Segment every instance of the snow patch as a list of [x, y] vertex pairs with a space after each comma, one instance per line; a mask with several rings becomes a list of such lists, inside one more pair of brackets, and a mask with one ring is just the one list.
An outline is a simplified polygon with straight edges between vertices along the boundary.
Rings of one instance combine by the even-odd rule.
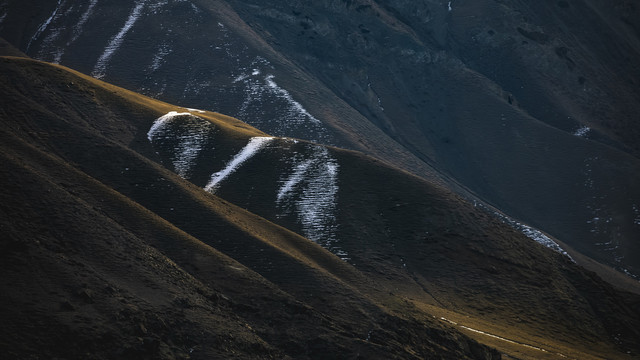
[[[546, 247], [551, 249], [565, 256], [575, 263], [575, 260], [559, 245], [548, 236], [543, 233], [539, 230], [519, 222], [497, 211], [491, 212], [500, 219], [504, 223], [516, 230], [519, 231], [531, 239]], [[490, 210], [485, 205], [478, 203], [477, 206], [485, 210]]]
[[282, 201], [285, 196], [290, 196], [292, 191], [296, 185], [300, 183], [304, 178], [305, 173], [309, 167], [313, 162], [313, 159], [309, 159], [299, 163], [295, 165], [293, 173], [289, 177], [281, 186], [278, 191], [277, 198], [278, 203]]
[[62, 48], [58, 48], [54, 54], [53, 60], [52, 62], [56, 64], [60, 64], [62, 57], [64, 53], [64, 49]]
[[563, 249], [554, 241], [546, 235], [540, 231], [529, 226], [520, 223], [513, 220], [514, 219], [508, 219], [507, 223], [524, 234], [531, 239], [549, 248], [564, 255], [570, 259], [575, 262], [569, 254]]
[[583, 126], [579, 128], [572, 134], [575, 136], [581, 137], [585, 137], [589, 132], [591, 130], [590, 128], [586, 126]]
[[170, 112], [160, 117], [155, 121], [150, 129], [147, 134], [147, 138], [152, 143], [153, 139], [160, 130], [165, 127], [168, 122], [172, 121], [175, 117], [182, 116], [191, 116], [191, 114], [187, 112], [179, 113], [175, 111], [170, 111]]
[[7, 15], [6, 11], [5, 13], [0, 16], [0, 24], [3, 22]]
[[[52, 62], [58, 64], [60, 63], [62, 56], [64, 52], [64, 48], [58, 48], [54, 50], [46, 50], [52, 48], [52, 44], [57, 40], [60, 35], [63, 28], [55, 29], [50, 31], [49, 36], [48, 34], [42, 42], [41, 49], [38, 55], [40, 59], [44, 59], [48, 55], [53, 55], [53, 59]], [[57, 14], [54, 20], [55, 20], [59, 17]]]
[[37, 39], [40, 35], [43, 31], [44, 32], [54, 18], [58, 12], [61, 6], [62, 2], [62, 0], [58, 0], [57, 3], [56, 7], [48, 19], [40, 26], [36, 32], [32, 37], [29, 42], [26, 49], [28, 51], [33, 41]]
[[168, 0], [161, 0], [149, 5], [149, 11], [153, 14], [157, 14], [161, 8], [167, 5], [168, 5]]
[[73, 28], [73, 36], [69, 43], [67, 43], [67, 47], [71, 43], [76, 41], [82, 32], [84, 25], [92, 14], [93, 14], [93, 10], [98, 1], [99, 0], [91, 0], [85, 12], [81, 15], [80, 19], [77, 24]]
[[[156, 119], [147, 134], [147, 138], [152, 144], [160, 146], [163, 141], [168, 140], [173, 144], [171, 159], [175, 172], [183, 178], [188, 179], [197, 158], [199, 154], [207, 143], [211, 132], [215, 129], [214, 125], [206, 120], [193, 115], [187, 112], [178, 113], [174, 110]], [[176, 121], [180, 119], [180, 124]]]
[[213, 174], [209, 182], [204, 189], [208, 192], [215, 192], [218, 187], [220, 182], [222, 181], [234, 172], [246, 161], [252, 157], [262, 148], [270, 142], [274, 138], [270, 137], [253, 137], [243, 149], [232, 158], [225, 168]]
[[169, 54], [173, 51], [172, 50], [167, 43], [159, 46], [159, 48], [157, 53], [155, 54], [149, 69], [152, 73], [156, 71], [161, 67], [164, 62], [164, 58]]
[[281, 212], [279, 216], [292, 215], [296, 216], [301, 225], [304, 236], [324, 247], [346, 261], [350, 259], [349, 254], [338, 246], [336, 232], [338, 227], [336, 216], [338, 185], [338, 177], [339, 165], [326, 148], [318, 145], [307, 145], [312, 152], [311, 156], [296, 155], [291, 160], [292, 170], [289, 175], [281, 178], [276, 200], [276, 204]]
[[[286, 136], [299, 137], [313, 141], [327, 144], [331, 143], [331, 137], [327, 129], [321, 121], [314, 116], [285, 89], [278, 84], [276, 78], [271, 72], [275, 69], [265, 58], [257, 57], [247, 66], [239, 67], [239, 72], [231, 76], [231, 81], [238, 89], [244, 93], [244, 98], [235, 116], [257, 128], [264, 129], [273, 135], [282, 137]], [[264, 116], [265, 112], [271, 113], [269, 117]], [[238, 61], [238, 57], [233, 57]]]
[[[306, 117], [310, 120], [315, 123], [321, 123], [318, 119], [314, 117], [299, 103], [292, 98], [288, 91], [278, 86], [273, 79], [274, 79], [274, 75], [267, 75], [265, 78], [266, 85], [271, 89], [273, 93], [286, 100], [291, 106], [293, 112], [301, 114]], [[254, 71], [255, 76], [260, 73]]]
[[448, 5], [448, 10], [449, 12], [452, 11], [452, 1], [449, 1], [447, 7]]
[[100, 79], [104, 77], [107, 65], [115, 51], [120, 47], [126, 35], [140, 17], [145, 4], [144, 0], [138, 2], [130, 14], [123, 28], [112, 38], [97, 62], [92, 73], [93, 77]]

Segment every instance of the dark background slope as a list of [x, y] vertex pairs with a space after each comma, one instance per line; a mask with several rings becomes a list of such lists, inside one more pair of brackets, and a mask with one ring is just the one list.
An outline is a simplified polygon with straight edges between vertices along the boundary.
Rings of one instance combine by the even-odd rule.
[[[614, 19], [622, 14], [615, 7], [613, 12], [602, 4], [595, 10], [583, 3], [529, 2], [452, 2], [452, 11], [435, 2], [320, 2], [312, 5], [291, 2], [262, 5], [258, 2], [238, 1], [233, 3], [239, 14], [257, 29], [281, 53], [286, 54], [394, 139], [425, 161], [446, 172], [486, 200], [509, 214], [543, 229], [591, 256], [624, 269], [626, 264], [637, 267], [638, 235], [637, 209], [639, 163], [637, 157], [637, 123], [634, 119], [638, 104], [637, 34], [623, 29], [629, 24], [617, 24]], [[585, 136], [575, 136], [579, 129], [590, 127]], [[622, 27], [618, 33], [610, 28], [610, 22]], [[606, 44], [613, 49], [602, 49], [599, 44]]]
[[271, 134], [292, 136], [361, 150], [431, 180], [444, 183], [469, 197], [476, 196], [517, 218], [549, 232], [582, 253], [629, 274], [639, 274], [640, 192], [638, 149], [638, 56], [637, 5], [631, 1], [451, 1], [318, 1], [313, 3], [290, 1], [158, 1], [120, 2], [113, 0], [72, 5], [66, 2], [8, 1], [0, 9], [0, 35], [32, 57], [64, 64], [159, 98], [189, 106], [216, 110], [242, 119]]

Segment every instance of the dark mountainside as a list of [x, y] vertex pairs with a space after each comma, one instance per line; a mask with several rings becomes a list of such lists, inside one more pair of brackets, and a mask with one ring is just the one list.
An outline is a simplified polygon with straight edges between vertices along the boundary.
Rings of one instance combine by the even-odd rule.
[[95, 0], [84, 2], [5, 1], [0, 6], [0, 35], [33, 58], [56, 62], [161, 100], [232, 115], [274, 136], [288, 136], [358, 150], [450, 188], [469, 199], [484, 203], [550, 234], [578, 252], [636, 278], [640, 275], [640, 130], [637, 115], [640, 111], [640, 71], [639, 4], [629, 0], [518, 1], [514, 0], [393, 1], [293, 1], [141, 0], [137, 1]]
[[640, 324], [639, 296], [617, 290], [555, 251], [541, 245], [448, 190], [361, 154], [287, 138], [272, 138], [230, 117], [172, 106], [104, 83], [67, 69], [27, 59], [0, 57], [2, 188], [0, 207], [2, 214], [1, 352], [4, 358], [283, 358], [478, 359], [519, 358], [629, 359], [637, 355]]
[[[640, 302], [637, 277], [640, 272], [640, 142], [637, 118], [640, 108], [638, 3], [631, 1], [314, 1], [92, 0], [80, 3], [57, 0], [0, 2], [0, 54], [51, 61], [184, 108], [160, 102], [60, 67], [26, 59], [0, 58], [0, 117], [2, 266], [0, 358], [408, 358], [625, 359], [639, 357]], [[551, 237], [519, 221], [546, 231]]]

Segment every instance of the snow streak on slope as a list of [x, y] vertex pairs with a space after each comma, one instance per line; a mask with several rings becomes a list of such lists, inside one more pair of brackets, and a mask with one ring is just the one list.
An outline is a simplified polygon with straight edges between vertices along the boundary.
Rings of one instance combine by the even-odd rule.
[[164, 58], [172, 52], [172, 49], [170, 48], [168, 44], [164, 44], [160, 45], [157, 52], [154, 56], [152, 63], [149, 68], [150, 72], [154, 72], [158, 70], [163, 64], [164, 62]]
[[325, 147], [309, 144], [308, 149], [311, 156], [296, 154], [291, 160], [292, 170], [290, 174], [281, 178], [276, 200], [276, 204], [281, 212], [281, 216], [292, 214], [296, 216], [302, 227], [304, 236], [324, 247], [331, 251], [345, 261], [349, 260], [348, 254], [337, 245], [336, 231], [337, 227], [336, 210], [338, 187], [337, 183], [339, 166], [337, 162]]
[[477, 206], [495, 215], [504, 223], [519, 231], [531, 239], [546, 247], [547, 247], [567, 257], [572, 261], [575, 262], [573, 258], [560, 246], [548, 236], [541, 232], [541, 231], [519, 222], [497, 211], [491, 212], [484, 204], [476, 203]]
[[[273, 68], [269, 62], [261, 57], [256, 57], [247, 68], [240, 68], [240, 73], [233, 77], [233, 83], [244, 85], [244, 99], [238, 112], [238, 117], [256, 127], [267, 130], [272, 134], [279, 136], [299, 137], [326, 144], [331, 143], [329, 132], [321, 122], [304, 108], [302, 104], [294, 99], [291, 93], [276, 83], [275, 75], [271, 74]], [[261, 115], [267, 112], [276, 114], [266, 118]]]
[[209, 182], [204, 189], [209, 192], [215, 192], [221, 181], [237, 170], [237, 168], [243, 164], [247, 160], [253, 156], [273, 139], [272, 137], [253, 137], [243, 149], [233, 157], [231, 161], [227, 164], [225, 168], [213, 174]]
[[80, 19], [73, 29], [73, 36], [66, 46], [69, 46], [73, 42], [77, 40], [83, 30], [84, 25], [92, 14], [93, 14], [93, 10], [98, 1], [99, 0], [91, 0], [85, 12], [81, 15]]
[[[83, 67], [81, 71], [89, 73], [96, 78], [103, 79], [112, 72], [120, 78], [129, 78], [131, 84], [137, 84], [137, 91], [156, 98], [166, 96], [177, 98], [186, 105], [208, 109], [215, 109], [242, 120], [273, 135], [301, 138], [325, 144], [336, 144], [333, 134], [304, 104], [305, 99], [288, 87], [287, 76], [245, 43], [245, 39], [223, 25], [224, 17], [204, 11], [187, 0], [134, 0], [119, 8], [109, 0], [87, 0], [80, 2], [58, 0], [51, 2], [51, 11], [42, 18], [38, 30], [31, 41], [29, 55], [41, 60]], [[186, 75], [177, 78], [171, 68], [181, 68]], [[122, 67], [125, 58], [135, 58], [137, 63]], [[184, 39], [184, 29], [188, 29], [189, 36]], [[86, 47], [93, 42], [97, 47]], [[4, 13], [0, 7], [0, 17]]]
[[62, 2], [62, 0], [58, 0], [57, 3], [56, 7], [48, 19], [40, 26], [36, 32], [32, 37], [27, 45], [27, 51], [28, 51], [33, 41], [37, 39], [43, 31], [47, 30], [46, 29], [57, 14], [60, 9]]
[[274, 79], [274, 75], [267, 75], [265, 78], [266, 85], [270, 88], [272, 93], [281, 98], [287, 101], [290, 105], [288, 110], [290, 114], [294, 116], [299, 115], [310, 120], [310, 121], [319, 125], [320, 121], [314, 117], [299, 103], [292, 98], [288, 91], [278, 86], [273, 79]]
[[[60, 63], [63, 54], [65, 50], [65, 47], [56, 46], [54, 45], [60, 37], [62, 32], [65, 30], [64, 27], [56, 27], [50, 25], [49, 27], [48, 34], [43, 40], [40, 46], [40, 50], [38, 54], [38, 57], [43, 59], [52, 56], [52, 63]], [[59, 11], [52, 19], [52, 23], [58, 23], [62, 17], [66, 16], [66, 12]], [[66, 4], [62, 2], [62, 7]]]
[[193, 115], [187, 112], [180, 113], [172, 111], [157, 119], [147, 133], [147, 137], [152, 144], [159, 147], [169, 147], [172, 149], [171, 154], [171, 159], [175, 172], [183, 178], [188, 179], [195, 164], [197, 157], [209, 140], [211, 134], [215, 131], [215, 126], [206, 120]]
[[[68, 48], [81, 36], [85, 25], [93, 13], [98, 0], [91, 0], [88, 4], [71, 2], [63, 0], [59, 0], [56, 8], [49, 17], [38, 29], [28, 43], [26, 51], [35, 58], [45, 61], [60, 63], [63, 55]], [[40, 43], [35, 46], [37, 41], [44, 36]], [[77, 18], [77, 23], [73, 26], [74, 18]]]
[[571, 256], [561, 247], [554, 241], [546, 235], [540, 231], [529, 226], [519, 223], [514, 220], [509, 218], [504, 218], [505, 222], [521, 232], [531, 239], [557, 252], [562, 254], [570, 259], [575, 262]]
[[126, 34], [133, 26], [140, 16], [146, 1], [139, 1], [134, 8], [122, 29], [110, 41], [105, 50], [98, 60], [92, 73], [93, 76], [99, 79], [104, 77], [107, 65], [115, 51], [119, 48], [123, 41]]
[[[336, 217], [339, 167], [336, 159], [331, 156], [327, 148], [309, 143], [303, 143], [301, 151], [293, 153], [292, 157], [279, 157], [275, 160], [283, 164], [285, 170], [279, 179], [275, 178], [263, 180], [277, 182], [275, 193], [276, 202], [272, 205], [278, 218], [287, 217], [297, 224], [302, 235], [324, 247], [346, 261], [350, 259], [347, 253], [338, 246]], [[198, 168], [212, 160], [203, 154], [213, 154], [213, 145], [216, 128], [212, 123], [193, 114], [204, 111], [196, 109], [187, 109], [192, 112], [182, 112], [172, 111], [156, 119], [147, 133], [147, 137], [161, 158], [169, 160], [177, 174], [186, 179], [190, 180], [196, 171], [199, 175], [204, 169]], [[213, 173], [203, 190], [214, 193], [226, 184], [225, 180], [250, 159], [273, 141], [274, 137], [252, 137], [244, 147], [232, 157], [222, 169]], [[296, 144], [300, 143], [296, 140], [284, 140]], [[228, 183], [230, 187], [241, 182]], [[290, 147], [283, 147], [289, 151]]]

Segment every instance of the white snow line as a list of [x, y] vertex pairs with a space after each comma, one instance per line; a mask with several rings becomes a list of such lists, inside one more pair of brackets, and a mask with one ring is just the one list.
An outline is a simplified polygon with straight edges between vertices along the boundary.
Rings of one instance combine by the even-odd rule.
[[208, 192], [215, 192], [218, 186], [218, 184], [235, 171], [247, 160], [254, 156], [257, 152], [273, 139], [273, 137], [253, 137], [241, 151], [235, 155], [225, 168], [213, 174], [209, 182], [204, 189]]
[[82, 32], [82, 29], [84, 25], [92, 14], [93, 13], [93, 9], [97, 3], [99, 1], [97, 0], [91, 0], [90, 3], [85, 11], [81, 16], [80, 20], [79, 21], [74, 27], [73, 36], [71, 40], [66, 44], [68, 45], [73, 42], [75, 42]]
[[313, 163], [313, 159], [309, 159], [298, 164], [297, 164], [291, 176], [287, 180], [281, 187], [278, 192], [277, 197], [277, 202], [281, 202], [283, 198], [289, 194], [294, 187], [304, 179], [305, 173], [309, 167]]
[[0, 17], [0, 24], [3, 22], [7, 15], [7, 13], [5, 13], [1, 16]]
[[[520, 232], [532, 240], [565, 256], [573, 262], [575, 263], [575, 260], [557, 243], [548, 236], [543, 233], [539, 230], [534, 228], [527, 225], [522, 224], [507, 216], [503, 214], [496, 211], [491, 212], [500, 219], [504, 223], [508, 225], [514, 229]], [[477, 205], [484, 209], [488, 211], [488, 208], [482, 204]]]
[[281, 210], [281, 216], [288, 214], [295, 214], [305, 237], [328, 249], [345, 261], [349, 260], [348, 253], [337, 245], [336, 231], [338, 226], [335, 213], [338, 188], [337, 180], [339, 165], [326, 148], [318, 145], [309, 145], [313, 153], [305, 159], [294, 158], [292, 172], [285, 178], [281, 179], [281, 185], [277, 193], [276, 203]]
[[57, 13], [60, 8], [62, 0], [58, 0], [56, 7], [53, 12], [47, 20], [40, 26], [36, 32], [32, 37], [29, 42], [26, 49], [28, 51], [30, 47], [32, 42], [39, 37], [39, 36], [48, 26]]
[[185, 108], [189, 111], [192, 112], [205, 113], [206, 111], [198, 109], [192, 108]]
[[135, 6], [125, 24], [118, 34], [117, 34], [112, 38], [97, 62], [92, 73], [94, 77], [99, 79], [104, 77], [107, 65], [114, 52], [120, 47], [124, 39], [124, 37], [133, 26], [140, 16], [146, 1], [140, 1]]
[[165, 124], [173, 118], [173, 117], [186, 115], [193, 116], [190, 112], [185, 112], [179, 113], [175, 111], [170, 111], [170, 112], [160, 117], [155, 121], [150, 129], [147, 134], [147, 139], [151, 142], [153, 137], [155, 133], [165, 126]]
[[276, 94], [284, 98], [297, 110], [302, 114], [309, 117], [314, 123], [320, 123], [320, 121], [308, 112], [301, 104], [294, 100], [292, 96], [290, 95], [288, 91], [278, 86], [273, 79], [275, 75], [268, 75], [265, 77], [265, 81], [268, 87]]
[[448, 10], [449, 12], [452, 11], [452, 7], [451, 5], [452, 1], [449, 1], [448, 4]]

